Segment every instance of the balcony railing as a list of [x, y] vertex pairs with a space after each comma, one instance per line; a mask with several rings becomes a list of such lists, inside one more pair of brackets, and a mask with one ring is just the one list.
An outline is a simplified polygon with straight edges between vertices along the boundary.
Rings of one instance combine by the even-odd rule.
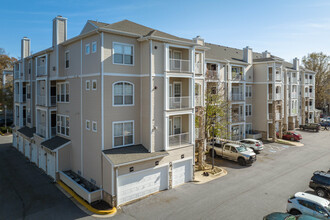
[[291, 113], [292, 111], [292, 114], [297, 114], [297, 109], [292, 109]]
[[273, 113], [268, 113], [268, 119], [271, 120], [273, 119]]
[[281, 114], [280, 113], [276, 113], [275, 116], [276, 117], [275, 120], [280, 120], [281, 118]]
[[31, 117], [27, 117], [27, 123], [31, 123]]
[[19, 94], [14, 94], [14, 100], [15, 102], [19, 102], [20, 98], [19, 100]]
[[180, 133], [182, 134], [170, 135], [169, 138], [169, 146], [172, 147], [178, 147], [183, 146], [189, 144], [190, 144], [189, 137], [190, 136], [189, 133]]
[[295, 92], [293, 93], [291, 93], [291, 98], [295, 98], [293, 99], [297, 98], [297, 93]]
[[15, 70], [14, 73], [14, 78], [15, 80], [20, 79], [20, 75], [19, 70]]
[[195, 96], [195, 106], [202, 106], [202, 97], [200, 96]]
[[37, 76], [45, 76], [47, 74], [46, 70], [46, 66], [44, 65], [40, 65], [42, 66], [37, 66]]
[[268, 76], [268, 81], [272, 81], [273, 80], [273, 76], [274, 75], [270, 74]]
[[51, 106], [56, 106], [56, 94], [55, 96], [51, 96], [50, 98], [51, 104], [50, 102]]
[[189, 72], [190, 70], [190, 60], [174, 59], [170, 59], [170, 71], [183, 72]]
[[185, 96], [187, 97], [169, 97], [169, 109], [179, 109], [190, 108], [192, 107], [191, 102], [191, 97], [189, 96]]
[[37, 126], [37, 131], [38, 135], [42, 137], [46, 137], [46, 125], [44, 124], [40, 124], [40, 122]]
[[51, 135], [52, 137], [56, 136], [56, 125], [55, 127], [51, 127]]
[[281, 94], [280, 93], [276, 93], [275, 96], [275, 100], [281, 100]]
[[45, 95], [37, 95], [37, 105], [46, 106], [46, 99]]
[[244, 96], [243, 93], [232, 93], [232, 100], [235, 101], [240, 101], [244, 100]]
[[295, 84], [297, 84], [298, 80], [297, 81], [297, 77], [293, 77], [292, 79], [292, 83]]
[[202, 67], [201, 63], [195, 63], [195, 74], [202, 74]]
[[235, 123], [240, 122], [244, 122], [244, 115], [234, 114], [232, 116], [232, 122]]
[[275, 75], [276, 77], [275, 76], [276, 81], [281, 81], [281, 74], [277, 74]]
[[231, 140], [235, 141], [242, 140], [244, 138], [243, 135], [232, 135]]
[[273, 98], [272, 92], [269, 92], [268, 95], [268, 100], [272, 100]]
[[218, 80], [218, 70], [207, 70], [206, 73], [206, 80]]
[[304, 97], [309, 97], [309, 93], [307, 92], [305, 92]]
[[307, 78], [305, 78], [304, 82], [305, 80], [305, 84], [309, 84], [309, 79]]
[[242, 73], [237, 73], [233, 72], [232, 75], [232, 81], [240, 81], [244, 80], [244, 77]]

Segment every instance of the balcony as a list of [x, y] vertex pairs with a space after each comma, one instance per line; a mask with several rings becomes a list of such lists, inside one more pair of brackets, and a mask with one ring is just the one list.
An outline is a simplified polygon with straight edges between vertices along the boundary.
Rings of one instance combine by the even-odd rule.
[[243, 101], [245, 97], [243, 94], [244, 93], [232, 93], [232, 101]]
[[292, 109], [291, 112], [293, 114], [297, 114], [297, 109]]
[[200, 63], [195, 63], [195, 74], [202, 74], [202, 64]]
[[276, 81], [281, 81], [281, 74], [276, 74], [275, 77]]
[[179, 147], [190, 144], [189, 139], [189, 135], [190, 137], [189, 133], [180, 133], [182, 134], [170, 135], [169, 138], [169, 146], [172, 147]]
[[218, 74], [218, 70], [207, 70], [206, 73], [206, 80], [217, 80], [219, 79]]
[[46, 137], [46, 125], [41, 123], [40, 122], [37, 126], [37, 134], [42, 137]]
[[273, 113], [268, 113], [268, 120], [272, 120], [273, 118]]
[[292, 93], [291, 94], [291, 98], [296, 99], [298, 97], [296, 92]]
[[236, 141], [238, 141], [244, 139], [244, 136], [242, 135], [232, 135], [231, 140]]
[[272, 100], [273, 98], [273, 96], [271, 92], [269, 93], [268, 94], [268, 100]]
[[27, 123], [31, 124], [31, 116], [28, 116], [27, 119]]
[[276, 93], [275, 96], [275, 100], [281, 100], [281, 93]]
[[200, 96], [195, 96], [195, 106], [202, 106], [202, 97]]
[[244, 122], [244, 115], [237, 114], [233, 114], [232, 117], [232, 123], [235, 123]]
[[39, 65], [41, 66], [37, 66], [37, 76], [46, 76], [47, 75], [46, 66], [47, 65]]
[[56, 125], [55, 127], [51, 127], [51, 137], [57, 136], [56, 135]]
[[297, 77], [292, 77], [292, 84], [297, 84], [298, 82]]
[[20, 79], [20, 75], [19, 70], [15, 70], [14, 73], [14, 79], [16, 80]]
[[281, 118], [281, 114], [277, 112], [275, 115], [275, 120], [280, 120]]
[[169, 109], [180, 109], [191, 108], [192, 106], [191, 97], [189, 96], [183, 97], [183, 96], [181, 97], [169, 97]]
[[309, 97], [309, 93], [307, 92], [305, 92], [304, 97]]
[[240, 81], [244, 80], [244, 78], [243, 73], [239, 73], [233, 72], [232, 75], [232, 81]]
[[46, 106], [46, 99], [45, 95], [37, 95], [37, 105], [44, 106]]
[[170, 61], [170, 71], [179, 72], [190, 72], [190, 60], [176, 59], [171, 58]]
[[50, 99], [50, 105], [52, 106], [56, 106], [56, 94], [55, 96], [51, 96]]

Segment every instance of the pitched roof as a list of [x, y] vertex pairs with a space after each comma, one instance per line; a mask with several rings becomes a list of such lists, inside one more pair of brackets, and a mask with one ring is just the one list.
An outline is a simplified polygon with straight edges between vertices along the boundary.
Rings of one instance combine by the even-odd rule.
[[125, 19], [125, 20], [120, 21], [112, 24], [101, 22], [90, 20], [88, 21], [97, 27], [111, 30], [115, 30], [139, 35], [142, 37], [149, 36], [153, 36], [170, 39], [173, 40], [177, 40], [186, 42], [190, 43], [194, 43], [192, 39], [181, 38], [161, 31], [141, 25]]
[[71, 141], [67, 139], [59, 136], [56, 136], [52, 138], [41, 143], [41, 145], [47, 148], [52, 151], [53, 151], [70, 142]]
[[156, 152], [150, 153], [143, 145], [139, 144], [140, 145], [135, 145], [131, 146], [116, 148], [105, 150], [103, 151], [104, 153], [111, 161], [115, 166], [119, 166], [121, 165], [135, 163], [141, 161], [149, 160], [157, 158], [160, 158], [169, 155], [166, 151]]
[[32, 138], [34, 133], [36, 132], [36, 128], [22, 127], [24, 128], [21, 128], [18, 130], [17, 131], [22, 134], [28, 138]]

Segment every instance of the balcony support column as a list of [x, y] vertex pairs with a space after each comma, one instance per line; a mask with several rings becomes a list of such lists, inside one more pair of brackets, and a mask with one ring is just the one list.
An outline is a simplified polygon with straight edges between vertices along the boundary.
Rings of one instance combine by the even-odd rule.
[[164, 150], [167, 151], [169, 147], [168, 148], [169, 144], [169, 116], [165, 116], [164, 121], [165, 122], [164, 125]]

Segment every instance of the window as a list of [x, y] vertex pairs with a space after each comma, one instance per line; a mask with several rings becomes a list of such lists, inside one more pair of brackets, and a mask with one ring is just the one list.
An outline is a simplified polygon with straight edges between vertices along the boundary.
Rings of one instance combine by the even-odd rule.
[[86, 90], [90, 90], [90, 80], [86, 80]]
[[113, 46], [113, 55], [114, 53], [113, 63], [116, 64], [133, 65], [133, 57], [134, 49], [133, 45], [117, 43], [114, 43]]
[[57, 115], [57, 134], [61, 134], [64, 135], [69, 136], [69, 117], [64, 115]]
[[246, 105], [246, 116], [252, 116], [252, 106], [253, 105], [250, 104]]
[[68, 51], [66, 52], [65, 53], [65, 68], [69, 68], [69, 51]]
[[131, 145], [134, 143], [134, 121], [129, 121], [125, 122], [114, 122], [113, 125], [113, 146], [116, 147]]
[[97, 122], [93, 121], [92, 124], [92, 128], [93, 132], [97, 132]]
[[85, 53], [86, 55], [90, 54], [90, 44], [86, 44], [85, 47]]
[[252, 96], [252, 86], [251, 85], [247, 85], [246, 88], [246, 97], [251, 98]]
[[86, 130], [90, 130], [90, 120], [86, 120]]
[[97, 80], [92, 80], [92, 90], [96, 90], [97, 88]]
[[134, 95], [133, 97], [134, 91], [134, 86], [132, 83], [126, 82], [118, 82], [114, 84], [113, 89], [113, 104], [114, 106], [129, 105], [134, 105]]
[[68, 103], [69, 101], [69, 83], [67, 82], [63, 83], [58, 83], [57, 86], [57, 102], [60, 103]]
[[26, 93], [27, 99], [30, 99], [31, 97], [31, 89], [30, 84], [27, 84], [26, 87]]
[[95, 53], [97, 50], [97, 42], [95, 41], [93, 42], [92, 43], [92, 53]]
[[252, 134], [252, 124], [246, 124], [246, 134]]

